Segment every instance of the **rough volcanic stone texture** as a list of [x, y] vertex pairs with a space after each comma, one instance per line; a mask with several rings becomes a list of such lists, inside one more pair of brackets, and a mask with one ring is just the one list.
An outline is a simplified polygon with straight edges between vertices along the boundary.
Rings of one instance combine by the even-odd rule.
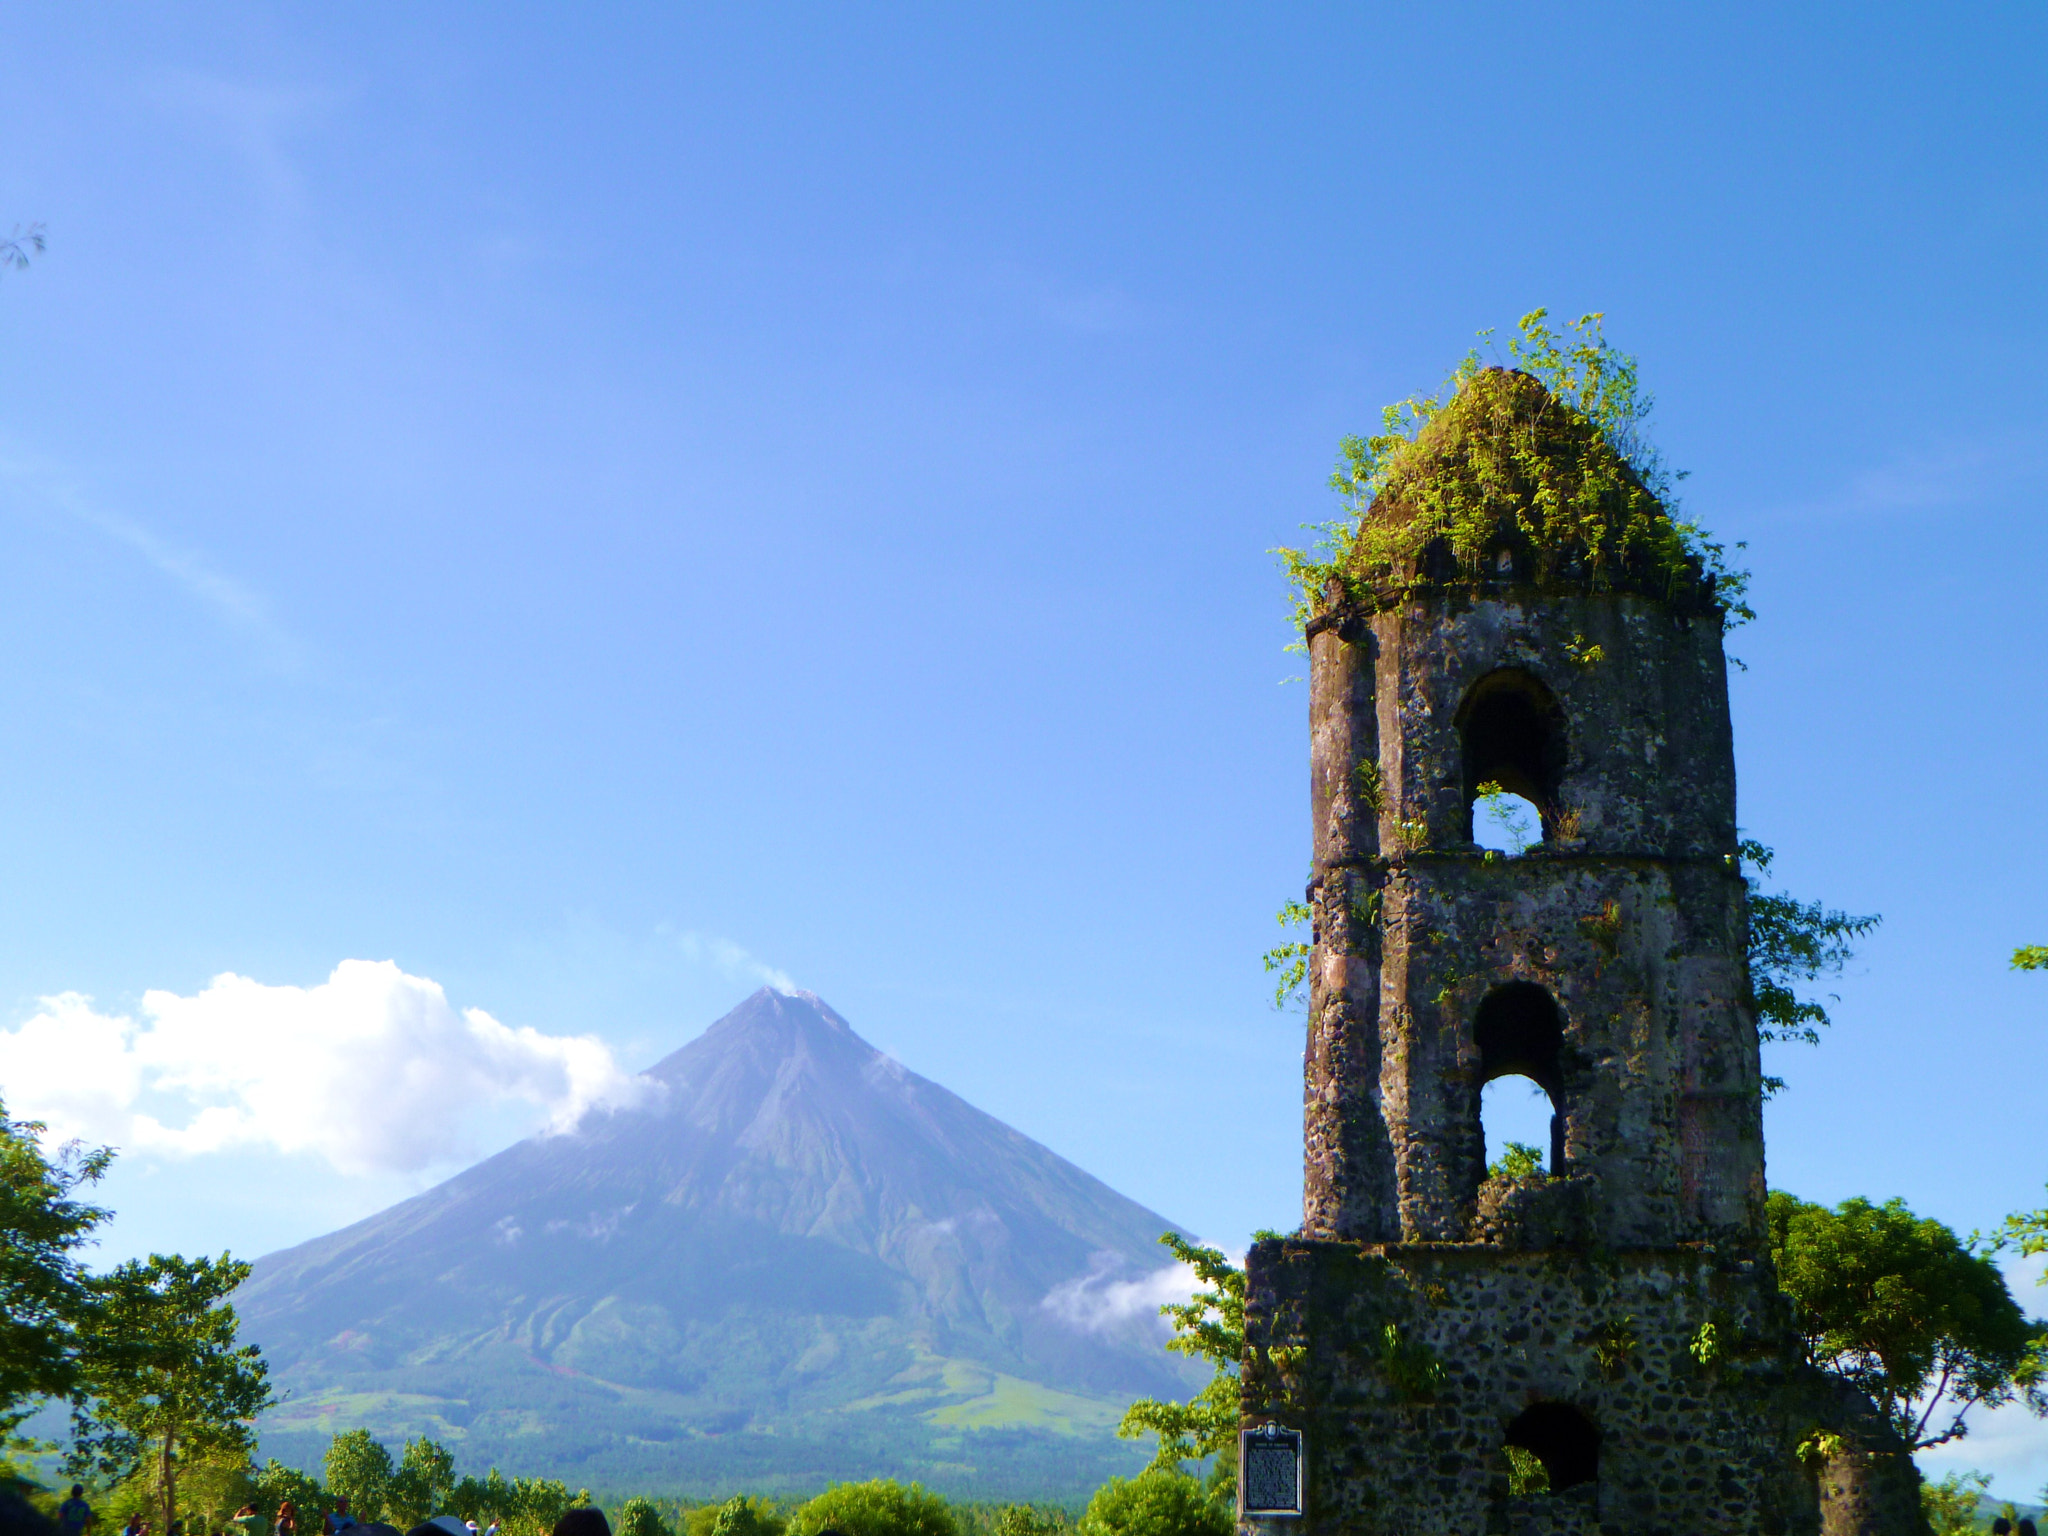
[[[1307, 1512], [1299, 1528], [1316, 1536], [1420, 1536], [1420, 1532], [1774, 1533], [1807, 1536], [1820, 1530], [1817, 1487], [1793, 1448], [1815, 1425], [1785, 1306], [1754, 1262], [1689, 1250], [1509, 1253], [1478, 1244], [1360, 1245], [1279, 1239], [1251, 1251], [1245, 1401], [1249, 1422], [1278, 1422], [1305, 1434]], [[1511, 1497], [1505, 1437], [1514, 1418], [1535, 1402], [1570, 1403], [1598, 1430], [1598, 1478], [1567, 1491]], [[1709, 1321], [1721, 1342], [1720, 1358], [1704, 1367], [1690, 1347]], [[1442, 1369], [1434, 1389], [1415, 1391], [1412, 1362], [1424, 1357]], [[1407, 1387], [1388, 1355], [1403, 1349], [1412, 1363]]]
[[[1917, 1479], [1899, 1438], [1854, 1390], [1803, 1365], [1764, 1253], [1759, 1043], [1748, 1000], [1744, 890], [1736, 857], [1735, 781], [1719, 617], [1628, 594], [1572, 595], [1504, 587], [1413, 594], [1376, 611], [1336, 609], [1310, 625], [1314, 931], [1306, 1060], [1304, 1235], [1251, 1251], [1244, 1378], [1247, 1424], [1273, 1418], [1307, 1435], [1307, 1516], [1267, 1535], [1691, 1532], [1920, 1536]], [[1539, 1078], [1557, 1113], [1548, 1177], [1489, 1181], [1479, 1110], [1484, 1083], [1513, 1071]], [[1598, 1476], [1552, 1493], [1510, 1496], [1504, 1440], [1516, 1415], [1535, 1405], [1599, 1430]], [[1472, 841], [1472, 795], [1490, 775], [1539, 801], [1544, 841], [1518, 858], [1486, 853]], [[1842, 1439], [1817, 1476], [1800, 1458], [1821, 1430]], [[1542, 1051], [1500, 1045], [1510, 1003], [1515, 1040], [1548, 1039]], [[1709, 1323], [1721, 1348], [1693, 1352]]]

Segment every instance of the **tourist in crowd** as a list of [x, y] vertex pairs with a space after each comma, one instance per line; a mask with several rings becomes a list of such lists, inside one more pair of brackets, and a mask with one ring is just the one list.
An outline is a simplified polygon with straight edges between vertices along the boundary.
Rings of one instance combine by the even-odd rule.
[[349, 1510], [350, 1501], [345, 1495], [337, 1499], [335, 1507], [325, 1518], [323, 1525], [324, 1536], [336, 1536], [354, 1526], [358, 1523]]
[[2031, 1518], [2021, 1518], [2017, 1523], [2015, 1530], [2015, 1536], [2037, 1536], [2037, 1531], [2035, 1523]]
[[608, 1522], [601, 1509], [591, 1506], [582, 1506], [569, 1509], [558, 1519], [553, 1528], [552, 1536], [612, 1536]]
[[260, 1516], [254, 1504], [245, 1504], [230, 1519], [229, 1523], [235, 1528], [236, 1536], [257, 1536], [257, 1529], [260, 1523]]
[[139, 1513], [131, 1513], [122, 1531], [122, 1536], [143, 1536], [147, 1529], [147, 1523]]
[[2007, 1518], [2001, 1515], [1994, 1520], [1991, 1526], [1991, 1536], [2012, 1536], [2012, 1524]]
[[273, 1536], [296, 1536], [296, 1513], [294, 1505], [288, 1500], [281, 1503], [274, 1523]]
[[96, 1518], [94, 1513], [84, 1499], [83, 1485], [74, 1484], [71, 1488], [69, 1498], [59, 1505], [55, 1515], [61, 1536], [83, 1536]]

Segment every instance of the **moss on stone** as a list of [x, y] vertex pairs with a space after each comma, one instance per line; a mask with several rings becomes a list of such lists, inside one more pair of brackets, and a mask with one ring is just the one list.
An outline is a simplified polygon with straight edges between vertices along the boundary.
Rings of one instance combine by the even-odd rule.
[[1587, 591], [1634, 590], [1692, 609], [1714, 603], [1714, 582], [1690, 529], [1675, 520], [1596, 425], [1524, 372], [1487, 367], [1468, 373], [1446, 403], [1387, 462], [1380, 489], [1337, 567], [1350, 595], [1375, 608], [1417, 586], [1526, 584]]

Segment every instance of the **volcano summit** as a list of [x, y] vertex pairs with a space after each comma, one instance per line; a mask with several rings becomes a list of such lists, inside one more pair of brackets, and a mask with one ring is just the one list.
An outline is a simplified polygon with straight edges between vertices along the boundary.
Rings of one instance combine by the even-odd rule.
[[343, 1230], [260, 1260], [237, 1299], [245, 1339], [261, 1345], [287, 1401], [261, 1424], [266, 1453], [311, 1465], [334, 1430], [365, 1425], [387, 1438], [426, 1432], [451, 1445], [464, 1469], [487, 1464], [648, 1491], [801, 1488], [834, 1478], [898, 1475], [988, 1496], [1073, 1494], [1143, 1461], [1143, 1451], [1110, 1435], [1123, 1406], [1136, 1394], [1183, 1395], [1199, 1382], [1160, 1348], [1164, 1219], [870, 1046], [815, 995], [762, 990], [647, 1073], [648, 1090], [638, 1107], [591, 1113], [574, 1131], [525, 1140], [427, 1192]]

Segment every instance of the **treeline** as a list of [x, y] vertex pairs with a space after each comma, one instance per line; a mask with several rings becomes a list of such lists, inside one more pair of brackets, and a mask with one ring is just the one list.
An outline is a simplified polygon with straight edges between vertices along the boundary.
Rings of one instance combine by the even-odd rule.
[[[880, 1480], [836, 1484], [808, 1499], [780, 1500], [752, 1494], [702, 1502], [673, 1497], [626, 1497], [605, 1510], [615, 1536], [815, 1536], [832, 1529], [854, 1536], [1231, 1536], [1233, 1490], [1218, 1479], [1205, 1483], [1176, 1469], [1156, 1465], [1134, 1478], [1109, 1479], [1079, 1514], [1055, 1504], [952, 1502], [917, 1485]], [[451, 1515], [506, 1536], [547, 1536], [567, 1510], [593, 1505], [592, 1493], [546, 1477], [506, 1477], [496, 1467], [481, 1475], [456, 1476], [453, 1453], [428, 1437], [408, 1440], [396, 1456], [367, 1430], [356, 1429], [332, 1437], [318, 1477], [273, 1459], [260, 1467], [247, 1457], [196, 1454], [183, 1465], [176, 1516], [181, 1536], [272, 1536], [281, 1511], [290, 1506], [299, 1536], [318, 1536], [325, 1517], [345, 1503], [355, 1521], [406, 1531], [434, 1516]], [[138, 1513], [155, 1522], [163, 1493], [146, 1467], [134, 1477], [90, 1490], [104, 1536]], [[62, 1490], [39, 1489], [35, 1502], [52, 1511]]]

